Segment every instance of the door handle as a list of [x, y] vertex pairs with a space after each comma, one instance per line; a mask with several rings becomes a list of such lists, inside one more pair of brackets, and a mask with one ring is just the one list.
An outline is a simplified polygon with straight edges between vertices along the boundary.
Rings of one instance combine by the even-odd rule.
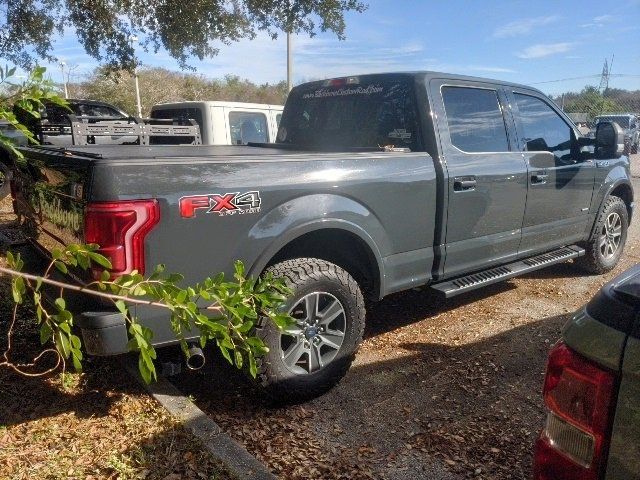
[[455, 177], [453, 187], [454, 191], [462, 191], [475, 190], [477, 183], [475, 177]]
[[531, 177], [531, 183], [534, 184], [547, 184], [548, 174], [544, 173], [533, 173]]

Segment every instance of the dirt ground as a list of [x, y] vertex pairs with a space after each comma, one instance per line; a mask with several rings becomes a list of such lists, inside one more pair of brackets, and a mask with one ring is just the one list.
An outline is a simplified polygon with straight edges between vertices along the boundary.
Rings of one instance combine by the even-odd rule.
[[[365, 341], [350, 372], [338, 386], [320, 398], [299, 406], [277, 409], [265, 406], [252, 386], [214, 354], [210, 356], [207, 367], [198, 373], [182, 374], [172, 380], [217, 422], [283, 479], [338, 479], [375, 478], [405, 480], [414, 479], [530, 479], [533, 444], [545, 417], [540, 393], [547, 352], [559, 337], [563, 323], [609, 279], [640, 260], [640, 220], [636, 217], [629, 234], [625, 255], [616, 270], [604, 276], [586, 276], [570, 263], [553, 267], [444, 302], [428, 289], [401, 293], [369, 306]], [[640, 155], [633, 160], [635, 190], [640, 192]]]

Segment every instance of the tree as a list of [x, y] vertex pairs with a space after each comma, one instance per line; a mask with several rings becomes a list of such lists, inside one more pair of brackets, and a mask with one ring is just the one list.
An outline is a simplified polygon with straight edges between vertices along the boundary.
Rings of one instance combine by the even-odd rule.
[[[60, 97], [57, 87], [52, 81], [44, 78], [45, 67], [35, 67], [23, 82], [15, 82], [15, 76], [16, 68], [0, 68], [0, 121], [5, 122], [13, 128], [19, 130], [31, 143], [36, 141], [33, 132], [17, 119], [15, 113], [16, 106], [28, 117], [35, 119], [40, 118], [40, 112], [46, 102], [52, 103], [65, 107], [66, 103], [64, 99]], [[13, 155], [20, 157], [21, 153], [15, 148], [15, 138], [6, 136], [0, 129], [0, 153], [9, 152]]]
[[[227, 76], [221, 80], [213, 80], [197, 74], [176, 72], [161, 68], [143, 68], [138, 70], [143, 116], [148, 116], [153, 105], [159, 103], [182, 101], [203, 101], [207, 100], [236, 101], [275, 104], [283, 104], [287, 95], [286, 82], [258, 85], [235, 76]], [[136, 103], [133, 75], [125, 71], [111, 71], [99, 66], [84, 82], [69, 84], [71, 98], [86, 98], [105, 101], [113, 104], [130, 114], [136, 111]]]
[[188, 68], [188, 59], [193, 56], [201, 60], [219, 53], [213, 42], [228, 44], [243, 38], [254, 38], [258, 31], [266, 31], [273, 39], [281, 31], [314, 35], [317, 30], [334, 32], [340, 38], [344, 38], [345, 23], [343, 14], [348, 11], [363, 12], [367, 6], [357, 0], [193, 0], [187, 2], [161, 0], [0, 0], [0, 56], [22, 67], [31, 67], [37, 58], [55, 61], [52, 38], [67, 31], [75, 31], [79, 41], [90, 56], [111, 67], [132, 70], [136, 63], [134, 52], [130, 39], [133, 34], [139, 36], [145, 51], [157, 51], [162, 47], [179, 62], [180, 68]]
[[[573, 113], [576, 112], [587, 113], [590, 120], [603, 113], [618, 112], [624, 110], [614, 99], [600, 93], [596, 87], [588, 86], [578, 93], [566, 93], [564, 102], [565, 106], [564, 111]], [[559, 103], [557, 97], [555, 103]]]

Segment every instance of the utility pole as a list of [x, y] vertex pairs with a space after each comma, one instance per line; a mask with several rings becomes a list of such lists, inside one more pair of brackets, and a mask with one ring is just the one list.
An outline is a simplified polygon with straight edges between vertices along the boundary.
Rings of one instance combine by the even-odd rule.
[[[137, 115], [138, 119], [142, 117], [141, 103], [139, 85], [139, 80], [137, 70], [137, 64], [133, 70], [135, 86], [136, 97]], [[132, 34], [129, 38], [131, 45], [132, 49], [134, 49], [133, 43], [138, 41], [138, 37]]]
[[292, 48], [292, 37], [290, 32], [287, 32], [287, 91], [290, 92], [292, 88], [293, 65], [293, 61], [292, 56], [293, 55]]
[[68, 99], [68, 92], [67, 81], [65, 77], [64, 66], [65, 68], [66, 63], [62, 60], [59, 64], [61, 68], [63, 86], [65, 99]]

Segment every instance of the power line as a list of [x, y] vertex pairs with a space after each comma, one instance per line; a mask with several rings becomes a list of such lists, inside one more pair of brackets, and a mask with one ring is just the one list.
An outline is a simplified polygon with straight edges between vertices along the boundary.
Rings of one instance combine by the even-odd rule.
[[[540, 82], [531, 83], [531, 85], [547, 84], [552, 83], [556, 83], [574, 80], [579, 80], [595, 78], [601, 78], [603, 74], [598, 74], [585, 76], [564, 78], [562, 79], [551, 80]], [[609, 77], [617, 77], [615, 78], [623, 77], [627, 77], [640, 78], [640, 75], [636, 74], [609, 74]]]

